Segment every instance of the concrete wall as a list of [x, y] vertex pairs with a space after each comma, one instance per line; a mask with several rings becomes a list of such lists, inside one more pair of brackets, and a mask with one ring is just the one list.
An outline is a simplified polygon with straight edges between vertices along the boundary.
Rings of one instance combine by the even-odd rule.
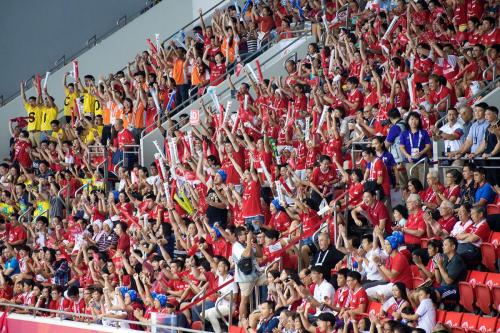
[[8, 0], [2, 2], [0, 8], [0, 56], [0, 71], [2, 75], [0, 79], [0, 94], [6, 98], [19, 90], [18, 81], [27, 79], [36, 73], [43, 73], [53, 67], [55, 62], [63, 55], [69, 56], [75, 54], [86, 46], [87, 41], [94, 35], [101, 36], [115, 28], [118, 20], [125, 15], [130, 19], [146, 7], [146, 0], [88, 0], [84, 1], [50, 0], [45, 1], [33, 0], [26, 0], [20, 1]]
[[[265, 77], [285, 75], [284, 62], [287, 58], [291, 56], [296, 52], [299, 59], [305, 57], [307, 50], [307, 45], [312, 41], [312, 37], [305, 38], [303, 37], [297, 40], [295, 39], [283, 40], [273, 46], [258, 58], [261, 65], [262, 70]], [[157, 141], [160, 147], [164, 149], [163, 138], [159, 130], [155, 129], [141, 139], [141, 148], [143, 165], [148, 165], [154, 161], [154, 155], [157, 151], [152, 141]], [[225, 106], [227, 101], [230, 97], [230, 91], [227, 79], [217, 87], [217, 94], [219, 98], [219, 102]], [[174, 120], [178, 120], [183, 113], [189, 115], [192, 109], [201, 109], [199, 100], [193, 103], [171, 118]], [[242, 72], [238, 78], [234, 75], [231, 77], [237, 89], [242, 82], [247, 82], [246, 77]], [[205, 95], [203, 99], [206, 105], [212, 105], [212, 101], [209, 96]], [[232, 110], [234, 114], [239, 107], [239, 105], [237, 101], [233, 100]], [[255, 60], [250, 63], [252, 67], [255, 71]], [[183, 130], [187, 129], [190, 125], [186, 125]], [[166, 128], [166, 123], [162, 125]]]
[[[119, 70], [125, 66], [128, 61], [132, 61], [136, 54], [147, 48], [146, 38], [154, 38], [154, 33], [160, 33], [162, 38], [167, 38], [193, 19], [200, 7], [205, 11], [222, 1], [218, 0], [204, 0], [202, 3], [198, 0], [187, 1], [171, 0], [163, 0], [162, 2], [91, 49], [78, 58], [80, 75], [82, 78], [86, 73], [93, 74], [96, 78], [101, 74], [107, 74]], [[0, 109], [0, 123], [3, 127], [0, 131], [0, 142], [5, 143], [0, 146], [0, 156], [8, 156], [8, 145], [9, 133], [7, 129], [8, 120], [26, 114], [22, 106], [21, 98], [18, 97]], [[65, 72], [71, 71], [71, 63], [49, 76], [48, 85], [49, 92], [55, 99], [56, 103], [61, 108], [64, 98], [64, 92], [62, 86], [62, 80]], [[27, 96], [34, 95], [34, 89], [27, 90]], [[226, 5], [227, 1], [224, 1], [221, 5]]]

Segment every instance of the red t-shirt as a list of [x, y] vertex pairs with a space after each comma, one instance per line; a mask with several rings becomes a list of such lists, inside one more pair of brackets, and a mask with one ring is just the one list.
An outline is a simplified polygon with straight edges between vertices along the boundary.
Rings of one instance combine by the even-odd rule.
[[122, 250], [123, 253], [129, 255], [130, 253], [130, 237], [125, 233], [124, 233], [119, 237], [117, 245], [117, 250]]
[[386, 206], [380, 201], [375, 201], [371, 207], [365, 204], [361, 204], [361, 209], [366, 212], [371, 222], [374, 226], [378, 226], [380, 223], [380, 221], [385, 219], [385, 231], [390, 234], [391, 230], [391, 226], [390, 223], [389, 214]]
[[390, 279], [390, 283], [403, 282], [408, 289], [413, 289], [413, 279], [410, 266], [407, 258], [401, 253], [397, 252], [395, 256], [391, 256], [387, 259], [386, 264], [387, 269], [396, 271], [400, 274], [394, 278]]
[[349, 93], [347, 97], [347, 100], [351, 103], [357, 104], [354, 106], [356, 107], [348, 107], [348, 116], [350, 116], [355, 115], [358, 110], [361, 106], [363, 102], [363, 94], [358, 90], [360, 89], [355, 89]]
[[17, 140], [14, 145], [14, 156], [13, 160], [18, 162], [25, 168], [31, 168], [32, 164], [32, 162], [29, 154], [29, 150], [31, 147], [31, 143], [25, 141], [19, 140]]
[[15, 242], [20, 240], [24, 240], [24, 242], [27, 238], [27, 234], [25, 229], [22, 225], [18, 225], [15, 227], [11, 228], [8, 238], [8, 242], [10, 243]]
[[382, 182], [381, 186], [383, 190], [385, 195], [388, 196], [390, 195], [390, 187], [391, 187], [389, 174], [386, 166], [382, 159], [378, 158], [376, 158], [374, 162], [370, 163], [369, 163], [368, 167], [369, 171], [369, 180], [377, 181], [378, 177], [382, 177]]
[[[221, 169], [225, 171], [227, 175], [226, 183], [229, 184], [240, 184], [240, 177], [232, 163], [230, 159], [226, 157], [223, 161], [222, 163], [222, 167]], [[232, 153], [232, 157], [241, 168], [244, 168], [244, 158], [243, 149], [240, 149], [238, 152], [234, 151]]]
[[242, 197], [242, 217], [244, 218], [251, 217], [259, 215], [262, 215], [262, 212], [260, 200], [260, 189], [261, 187], [259, 182], [253, 181], [243, 183], [244, 191]]
[[483, 221], [477, 224], [472, 225], [471, 228], [470, 233], [477, 235], [480, 239], [477, 242], [473, 243], [475, 246], [480, 246], [482, 242], [487, 241], [490, 234], [490, 228], [486, 220], [483, 220]]
[[[405, 227], [412, 230], [422, 230], [425, 232], [426, 229], [425, 224], [423, 217], [424, 211], [420, 210], [415, 214], [409, 214], [407, 222]], [[415, 245], [419, 245], [420, 243], [420, 239], [424, 237], [425, 237], [425, 233], [422, 237], [418, 237], [408, 234], [409, 233], [404, 233], [404, 239], [406, 244]]]
[[226, 67], [225, 63], [217, 64], [214, 62], [210, 62], [209, 68], [210, 70], [210, 85], [215, 86], [219, 84], [224, 80], [224, 76], [226, 72]]
[[[368, 304], [368, 296], [365, 289], [361, 287], [356, 291], [352, 291], [352, 289], [349, 294], [348, 299], [346, 306], [348, 306], [349, 309], [354, 310], [358, 309], [361, 305], [365, 305], [365, 312]], [[359, 319], [361, 316], [357, 315], [355, 319]]]
[[349, 198], [349, 204], [352, 206], [356, 206], [362, 202], [362, 198], [364, 189], [364, 185], [361, 183], [351, 183], [349, 186], [348, 190]]
[[122, 131], [118, 132], [117, 137], [115, 140], [115, 147], [116, 147], [122, 150], [124, 145], [132, 145], [136, 142], [135, 141], [133, 134], [127, 129], [123, 129]]
[[327, 172], [323, 172], [320, 168], [321, 167], [316, 167], [313, 171], [311, 177], [311, 182], [316, 185], [319, 189], [321, 191], [324, 193], [326, 189], [332, 185], [333, 181], [337, 179], [337, 173], [335, 168], [331, 166], [330, 166]]
[[291, 222], [289, 217], [286, 213], [282, 211], [278, 211], [276, 214], [272, 215], [269, 223], [270, 227], [282, 233], [288, 230], [290, 226]]
[[442, 217], [437, 221], [443, 230], [445, 230], [449, 233], [450, 233], [457, 221], [455, 217], [452, 215], [447, 218]]
[[333, 307], [337, 307], [344, 308], [348, 299], [350, 292], [349, 288], [347, 287], [341, 287], [343, 288], [338, 288], [335, 292], [335, 294], [333, 300]]

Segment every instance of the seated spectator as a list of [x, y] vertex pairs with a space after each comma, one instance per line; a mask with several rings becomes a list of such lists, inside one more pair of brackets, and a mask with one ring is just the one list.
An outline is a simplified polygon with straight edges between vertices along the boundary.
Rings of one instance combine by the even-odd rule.
[[391, 230], [391, 226], [390, 219], [387, 208], [384, 203], [376, 199], [376, 193], [369, 191], [365, 191], [363, 195], [363, 203], [359, 206], [355, 208], [351, 211], [351, 215], [354, 221], [358, 227], [361, 227], [363, 224], [361, 220], [359, 219], [358, 214], [363, 212], [366, 216], [370, 226], [379, 226], [380, 229], [384, 230], [389, 233]]
[[461, 256], [457, 254], [458, 241], [452, 237], [447, 237], [443, 242], [443, 252], [444, 256], [439, 256], [435, 259], [432, 259], [436, 268], [435, 271], [436, 281], [442, 285], [436, 290], [437, 301], [445, 300], [459, 300], [458, 287], [458, 282], [465, 280], [467, 276], [467, 267]]
[[311, 308], [316, 309], [315, 316], [319, 314], [324, 303], [330, 304], [334, 298], [335, 290], [333, 286], [324, 278], [325, 272], [324, 274], [325, 269], [321, 266], [315, 266], [311, 268], [311, 279], [315, 286], [312, 295], [307, 288], [302, 288], [302, 294], [305, 295], [306, 300], [309, 302]]
[[421, 328], [427, 333], [431, 333], [433, 328], [436, 323], [436, 309], [434, 305], [433, 298], [433, 293], [429, 287], [423, 287], [425, 288], [420, 288], [417, 292], [419, 304], [415, 312], [415, 314], [411, 315], [406, 314], [402, 314], [402, 318], [410, 321], [413, 320], [418, 320], [417, 328]]
[[449, 201], [442, 201], [439, 207], [439, 213], [441, 217], [436, 221], [432, 217], [432, 215], [428, 212], [424, 212], [424, 221], [426, 225], [426, 231], [427, 237], [432, 238], [434, 237], [443, 238], [447, 237], [453, 229], [457, 221], [454, 215], [454, 204]]
[[412, 251], [420, 247], [420, 238], [425, 237], [426, 233], [426, 230], [424, 218], [424, 212], [421, 207], [422, 203], [420, 197], [416, 194], [410, 194], [406, 200], [407, 205], [409, 214], [407, 222], [405, 227], [401, 227], [397, 226], [393, 227], [393, 230], [400, 231], [404, 234], [404, 241], [408, 249]]
[[470, 215], [473, 224], [466, 229], [456, 234], [456, 238], [459, 243], [457, 248], [457, 252], [465, 261], [469, 263], [477, 261], [481, 259], [480, 246], [482, 242], [486, 241], [490, 233], [490, 229], [485, 217], [485, 211], [483, 207], [476, 205], [471, 208]]
[[384, 250], [388, 256], [384, 264], [380, 257], [374, 257], [374, 261], [377, 265], [378, 269], [380, 273], [388, 283], [386, 284], [373, 287], [366, 290], [367, 294], [370, 299], [381, 298], [379, 297], [387, 298], [391, 296], [393, 284], [396, 282], [401, 282], [408, 288], [412, 288], [413, 281], [410, 266], [407, 258], [403, 254], [398, 251], [398, 243], [395, 237], [389, 235], [384, 242]]
[[[436, 264], [438, 257], [442, 256], [443, 250], [443, 245], [441, 240], [433, 239], [428, 241], [427, 252], [427, 256], [419, 255], [416, 253], [412, 254], [414, 264], [419, 268], [420, 276], [424, 278], [425, 282], [431, 281], [433, 285], [437, 284], [436, 280], [436, 276], [435, 272], [437, 268]], [[425, 265], [425, 261], [428, 263]], [[418, 287], [417, 285], [413, 287]]]
[[361, 282], [361, 275], [357, 272], [353, 271], [350, 272], [346, 281], [349, 288], [350, 292], [346, 306], [339, 314], [340, 317], [343, 318], [344, 322], [351, 320], [358, 320], [361, 318], [361, 314], [365, 313], [367, 309], [369, 299], [366, 290], [362, 287]]
[[402, 311], [404, 309], [411, 306], [410, 302], [407, 295], [407, 289], [405, 285], [400, 282], [395, 282], [392, 288], [392, 297], [388, 299], [384, 302], [380, 311], [381, 316], [396, 320], [400, 320]]
[[485, 206], [491, 203], [495, 200], [496, 195], [493, 189], [491, 184], [487, 182], [486, 177], [486, 169], [482, 168], [477, 168], [474, 172], [474, 181], [475, 185], [474, 204], [481, 206]]

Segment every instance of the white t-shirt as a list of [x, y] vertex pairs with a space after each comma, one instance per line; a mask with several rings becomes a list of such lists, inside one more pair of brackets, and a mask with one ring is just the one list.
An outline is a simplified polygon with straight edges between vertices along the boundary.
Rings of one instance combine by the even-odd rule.
[[[462, 233], [470, 227], [473, 223], [473, 221], [472, 220], [468, 220], [463, 226], [460, 221], [456, 223], [450, 233], [450, 236], [455, 237], [459, 234]], [[464, 243], [464, 241], [458, 240], [457, 239], [458, 243]]]
[[419, 316], [417, 328], [423, 328], [427, 333], [431, 333], [433, 328], [436, 324], [436, 310], [431, 299], [424, 299], [420, 304], [417, 309], [415, 313]]
[[[233, 299], [236, 299], [236, 294], [238, 293], [238, 289], [237, 284], [234, 282], [228, 284], [224, 287], [219, 290], [219, 294], [223, 295], [231, 291], [232, 289], [233, 293]], [[229, 274], [224, 279], [221, 275], [217, 274], [218, 278], [218, 286], [222, 286], [223, 285], [233, 278], [233, 276]], [[221, 299], [221, 304], [228, 305], [229, 305], [229, 301], [225, 299], [223, 299], [222, 301]]]
[[457, 122], [453, 125], [451, 127], [449, 123], [447, 123], [439, 129], [441, 131], [446, 134], [459, 134], [460, 136], [458, 140], [444, 140], [444, 143], [445, 151], [449, 151], [451, 152], [458, 151], [463, 143], [465, 138], [463, 134], [464, 134], [463, 126], [459, 123]]
[[[325, 297], [329, 298], [330, 302], [332, 301], [334, 297], [335, 291], [334, 287], [328, 282], [324, 279], [321, 284], [315, 286], [313, 296], [316, 300], [316, 301], [321, 302], [320, 303], [325, 301]], [[318, 308], [316, 314], [317, 315], [321, 312]]]
[[377, 268], [377, 264], [373, 260], [374, 257], [380, 257], [384, 261], [387, 256], [384, 251], [383, 252], [380, 248], [376, 250], [371, 250], [367, 252], [366, 256], [365, 256], [368, 261], [368, 266], [363, 261], [362, 268], [362, 275], [366, 276], [366, 279], [370, 281], [384, 281], [384, 277], [380, 273]]
[[235, 282], [250, 282], [254, 281], [257, 277], [257, 272], [256, 267], [257, 267], [255, 259], [255, 249], [252, 250], [252, 260], [254, 264], [254, 269], [252, 273], [248, 275], [243, 274], [238, 267], [238, 263], [242, 257], [243, 251], [244, 253], [245, 247], [239, 242], [235, 242], [232, 247], [232, 258], [235, 265], [235, 269], [234, 274]]

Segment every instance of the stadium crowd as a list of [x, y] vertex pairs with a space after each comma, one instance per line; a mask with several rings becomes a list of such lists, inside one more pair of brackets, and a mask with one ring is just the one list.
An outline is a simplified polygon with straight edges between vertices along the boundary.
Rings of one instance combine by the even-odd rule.
[[[63, 81], [67, 99], [55, 102], [48, 90], [35, 81], [37, 96], [27, 97], [20, 83], [27, 116], [11, 120], [11, 155], [0, 166], [0, 240], [0, 302], [70, 312], [64, 319], [146, 330], [153, 312], [175, 319], [176, 326], [190, 327], [201, 319], [201, 302], [189, 307], [193, 297], [205, 290], [205, 323], [217, 333], [228, 329], [219, 316], [234, 316], [242, 332], [380, 332], [449, 332], [449, 328], [437, 323], [436, 309], [459, 307], [458, 283], [481, 264], [480, 245], [499, 229], [498, 215], [487, 214], [487, 206], [499, 204], [500, 182], [497, 173], [500, 155], [498, 106], [476, 103], [475, 93], [494, 79], [500, 59], [500, 32], [497, 27], [499, 5], [495, 0], [342, 1], [260, 1], [216, 11], [208, 26], [200, 10], [200, 23], [186, 39], [142, 52], [125, 72], [80, 78], [68, 73]], [[309, 21], [316, 42], [309, 44], [307, 55], [299, 61], [287, 60], [285, 76], [256, 78], [239, 65], [268, 43], [293, 36], [293, 28]], [[226, 73], [241, 70], [249, 79], [237, 87], [228, 79], [239, 110], [231, 116], [215, 105], [202, 105], [200, 124], [189, 126], [188, 114], [177, 122], [169, 118], [175, 107], [226, 80]], [[158, 127], [166, 140], [152, 165], [139, 165], [133, 149], [142, 134]], [[369, 303], [382, 303], [380, 311], [369, 313]], [[64, 117], [59, 120], [57, 103], [63, 105]], [[13, 307], [14, 312], [31, 314], [31, 310]], [[39, 316], [56, 316], [40, 309]], [[424, 283], [415, 286], [415, 273]], [[129, 319], [137, 323], [120, 322], [112, 319]], [[498, 315], [498, 309], [481, 315]]]

